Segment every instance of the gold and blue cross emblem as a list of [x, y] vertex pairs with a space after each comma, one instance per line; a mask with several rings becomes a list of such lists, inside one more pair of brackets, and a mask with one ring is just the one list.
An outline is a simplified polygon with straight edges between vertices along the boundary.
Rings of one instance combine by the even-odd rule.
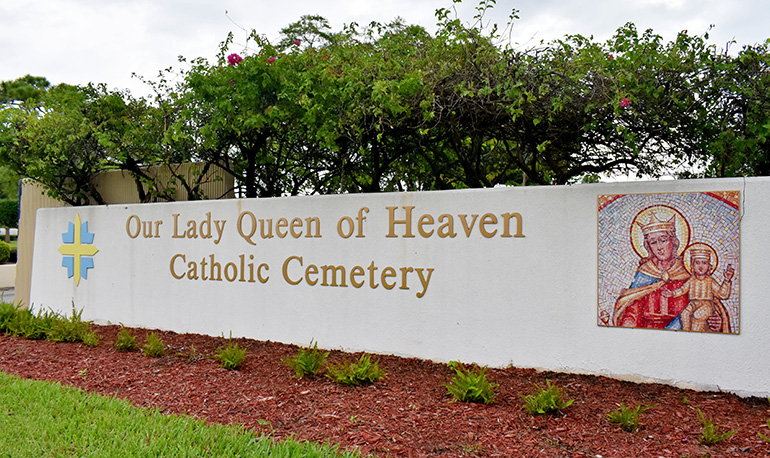
[[88, 222], [82, 222], [78, 213], [74, 223], [68, 222], [68, 232], [62, 233], [63, 244], [57, 250], [63, 255], [62, 266], [67, 268], [69, 278], [75, 277], [75, 285], [78, 286], [81, 277], [87, 279], [87, 275], [88, 269], [94, 267], [93, 257], [99, 250], [93, 245], [94, 233], [88, 232]]

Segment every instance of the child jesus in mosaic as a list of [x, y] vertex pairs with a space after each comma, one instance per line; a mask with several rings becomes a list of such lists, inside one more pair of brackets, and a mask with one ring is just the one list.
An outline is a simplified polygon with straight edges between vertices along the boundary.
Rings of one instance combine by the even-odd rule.
[[682, 311], [680, 315], [683, 330], [703, 332], [709, 331], [708, 319], [716, 312], [720, 314], [726, 313], [720, 300], [729, 299], [732, 287], [731, 281], [734, 275], [734, 269], [728, 264], [724, 274], [724, 281], [720, 284], [710, 275], [712, 268], [711, 258], [712, 252], [707, 248], [694, 248], [690, 250], [692, 275], [682, 286], [672, 291], [664, 291], [660, 294], [665, 297], [678, 297], [688, 294], [689, 303]]

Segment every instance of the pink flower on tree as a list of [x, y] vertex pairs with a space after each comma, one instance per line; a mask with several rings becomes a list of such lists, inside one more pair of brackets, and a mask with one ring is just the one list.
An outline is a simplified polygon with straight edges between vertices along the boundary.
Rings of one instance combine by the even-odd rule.
[[272, 56], [267, 59], [267, 62], [271, 64], [275, 62], [276, 60], [276, 58]]
[[243, 61], [243, 58], [239, 55], [235, 53], [231, 54], [227, 57], [228, 64], [232, 66], [234, 66], [233, 67]]
[[624, 97], [621, 101], [620, 103], [620, 107], [624, 107], [624, 108], [630, 105], [631, 103], [631, 101]]
[[293, 42], [293, 43], [295, 46], [299, 46], [301, 44], [300, 40], [296, 39]]
[[609, 60], [613, 60], [614, 59], [614, 55], [610, 53], [609, 55], [608, 53], [608, 58]]

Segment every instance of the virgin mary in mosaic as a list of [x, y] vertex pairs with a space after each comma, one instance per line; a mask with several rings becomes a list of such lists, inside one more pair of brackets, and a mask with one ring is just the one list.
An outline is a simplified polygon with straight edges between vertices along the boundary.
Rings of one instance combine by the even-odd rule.
[[598, 325], [605, 326], [677, 330], [739, 334], [739, 249], [740, 191], [722, 191], [718, 192], [611, 195], [598, 195]]

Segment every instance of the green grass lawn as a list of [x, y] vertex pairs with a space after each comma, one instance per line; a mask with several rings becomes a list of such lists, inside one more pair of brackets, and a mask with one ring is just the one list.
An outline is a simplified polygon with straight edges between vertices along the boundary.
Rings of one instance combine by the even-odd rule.
[[277, 442], [236, 426], [208, 425], [200, 420], [186, 417], [163, 415], [157, 410], [135, 408], [125, 401], [97, 395], [89, 395], [80, 390], [53, 383], [25, 380], [0, 372], [0, 457], [122, 457], [262, 457], [269, 458], [312, 457], [347, 458], [360, 457], [359, 453], [342, 451], [336, 446], [289, 440]]

